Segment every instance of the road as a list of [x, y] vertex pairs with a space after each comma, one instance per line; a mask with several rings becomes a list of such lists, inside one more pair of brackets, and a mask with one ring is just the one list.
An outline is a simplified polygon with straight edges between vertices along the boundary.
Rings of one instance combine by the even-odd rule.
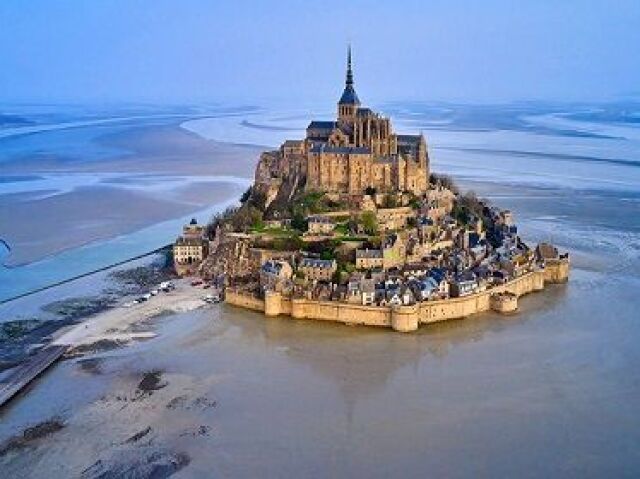
[[33, 380], [60, 358], [69, 347], [65, 345], [52, 345], [44, 348], [35, 355], [20, 365], [2, 382], [0, 382], [0, 407], [1, 407]]

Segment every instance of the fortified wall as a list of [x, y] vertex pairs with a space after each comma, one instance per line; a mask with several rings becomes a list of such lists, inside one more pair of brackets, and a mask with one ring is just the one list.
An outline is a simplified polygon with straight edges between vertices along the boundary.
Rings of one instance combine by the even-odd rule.
[[280, 293], [268, 292], [263, 300], [230, 289], [226, 290], [225, 301], [230, 304], [262, 312], [269, 317], [288, 315], [295, 319], [310, 319], [331, 321], [354, 325], [379, 326], [388, 327], [400, 332], [416, 331], [420, 325], [446, 320], [464, 318], [473, 314], [491, 310], [501, 313], [510, 313], [516, 311], [518, 298], [528, 293], [544, 289], [546, 283], [560, 283], [568, 281], [569, 267], [568, 258], [547, 262], [544, 269], [528, 273], [509, 282], [486, 291], [463, 297], [424, 302], [408, 306], [385, 307], [381, 306], [365, 306], [333, 301], [320, 301], [301, 298], [290, 299], [282, 297]]

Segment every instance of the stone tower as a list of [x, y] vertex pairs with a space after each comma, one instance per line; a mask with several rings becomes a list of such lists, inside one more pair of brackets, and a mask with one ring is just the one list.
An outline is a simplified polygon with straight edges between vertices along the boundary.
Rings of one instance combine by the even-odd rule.
[[351, 53], [351, 47], [349, 44], [347, 59], [347, 67], [345, 87], [341, 97], [338, 103], [338, 121], [347, 121], [345, 122], [353, 121], [360, 103], [359, 99], [354, 88]]

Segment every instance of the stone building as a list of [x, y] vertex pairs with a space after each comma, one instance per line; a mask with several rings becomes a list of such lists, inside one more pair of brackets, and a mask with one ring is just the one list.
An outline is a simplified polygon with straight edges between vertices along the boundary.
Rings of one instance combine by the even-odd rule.
[[364, 269], [383, 268], [384, 263], [382, 249], [357, 249], [355, 256], [355, 265], [357, 269]]
[[305, 279], [312, 281], [316, 280], [319, 281], [330, 281], [337, 268], [337, 264], [335, 260], [327, 260], [308, 258], [303, 258], [299, 265], [298, 270], [304, 274]]
[[349, 48], [345, 87], [337, 106], [337, 119], [333, 121], [312, 121], [307, 127], [305, 139], [300, 141], [287, 140], [278, 151], [263, 152], [256, 173], [256, 183], [261, 184], [270, 201], [275, 186], [286, 180], [295, 185], [304, 177], [306, 190], [352, 195], [358, 195], [373, 190], [379, 193], [409, 192], [420, 196], [428, 190], [429, 160], [426, 143], [423, 135], [402, 135], [394, 132], [390, 119], [362, 106], [355, 90], [351, 60], [351, 52]]
[[329, 218], [325, 216], [318, 215], [316, 216], [310, 216], [308, 219], [308, 233], [314, 235], [325, 235], [330, 234], [334, 231], [335, 227], [335, 223]]
[[404, 229], [407, 225], [408, 219], [414, 217], [415, 213], [411, 207], [400, 207], [396, 208], [377, 209], [376, 216], [379, 230], [384, 232]]
[[347, 64], [347, 71], [344, 91], [338, 103], [338, 115], [336, 121], [314, 121], [309, 124], [305, 141], [308, 153], [306, 189], [353, 194], [360, 194], [369, 187], [381, 192], [409, 191], [415, 194], [420, 194], [427, 190], [429, 170], [426, 142], [422, 135], [399, 135], [394, 132], [389, 118], [384, 117], [368, 108], [362, 107], [354, 86], [353, 74], [351, 62], [351, 51], [349, 50]]
[[263, 291], [271, 291], [282, 292], [290, 288], [293, 271], [291, 266], [287, 261], [277, 260], [267, 260], [262, 265], [260, 269], [260, 285]]
[[209, 251], [209, 242], [205, 235], [204, 227], [198, 224], [194, 217], [189, 224], [184, 226], [182, 235], [177, 238], [173, 247], [174, 268], [179, 276], [196, 273], [198, 267], [207, 256]]

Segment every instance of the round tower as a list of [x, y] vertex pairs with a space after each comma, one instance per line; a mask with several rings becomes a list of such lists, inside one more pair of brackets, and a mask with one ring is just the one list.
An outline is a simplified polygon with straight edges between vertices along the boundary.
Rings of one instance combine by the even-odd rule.
[[273, 317], [281, 314], [281, 293], [269, 290], [265, 292], [265, 298], [264, 302], [265, 306], [264, 312], [265, 316]]

